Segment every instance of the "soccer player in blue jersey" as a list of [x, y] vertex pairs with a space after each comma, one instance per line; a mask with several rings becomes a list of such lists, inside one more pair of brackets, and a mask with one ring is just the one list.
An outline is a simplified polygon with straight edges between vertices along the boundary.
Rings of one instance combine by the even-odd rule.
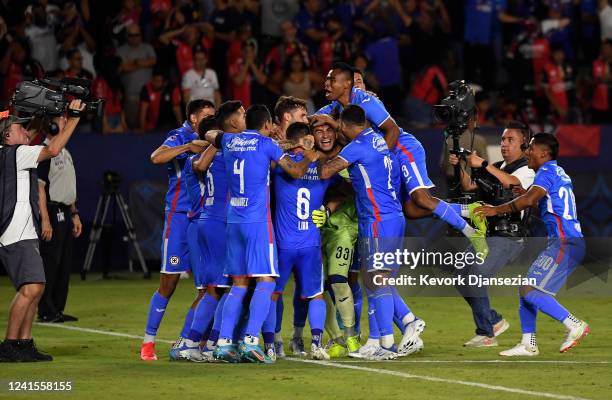
[[[339, 155], [319, 166], [319, 174], [322, 179], [327, 179], [347, 167], [356, 195], [356, 206], [359, 225], [360, 253], [362, 265], [368, 273], [363, 282], [374, 292], [372, 297], [377, 308], [374, 312], [380, 333], [381, 349], [370, 358], [379, 360], [387, 360], [397, 358], [397, 348], [394, 343], [393, 330], [394, 297], [391, 289], [384, 280], [376, 280], [375, 277], [387, 277], [397, 270], [396, 264], [378, 267], [370, 263], [374, 252], [393, 252], [402, 247], [405, 225], [402, 209], [392, 181], [392, 162], [389, 148], [383, 137], [368, 126], [365, 110], [358, 105], [349, 105], [341, 112], [340, 129], [344, 136], [351, 141], [342, 149]], [[374, 285], [375, 281], [380, 284]]]
[[[321, 345], [326, 309], [323, 293], [323, 264], [321, 254], [321, 242], [319, 230], [312, 221], [311, 212], [322, 207], [326, 189], [333, 183], [333, 179], [320, 179], [317, 171], [318, 161], [309, 164], [307, 173], [296, 180], [279, 167], [274, 168], [274, 188], [276, 196], [276, 204], [274, 226], [277, 237], [279, 276], [274, 294], [272, 308], [276, 309], [275, 303], [282, 294], [290, 275], [294, 273], [296, 280], [296, 289], [301, 297], [308, 300], [308, 315], [312, 333], [311, 355], [312, 359], [327, 360], [329, 356]], [[308, 124], [301, 122], [295, 122], [286, 129], [286, 138], [296, 143], [306, 140], [315, 143]], [[304, 158], [303, 149], [299, 148], [288, 153], [286, 157], [298, 162]], [[274, 330], [264, 329], [264, 342], [273, 344]], [[273, 345], [266, 349], [266, 354], [273, 353], [274, 349]], [[271, 338], [265, 339], [269, 334]]]
[[[271, 162], [275, 162], [292, 177], [299, 178], [305, 174], [310, 162], [316, 161], [318, 155], [312, 150], [306, 150], [301, 161], [295, 162], [285, 155], [280, 147], [268, 136], [272, 130], [272, 120], [268, 109], [262, 105], [252, 105], [246, 113], [246, 129], [243, 133], [232, 134], [213, 132], [206, 135], [207, 139], [222, 151], [225, 164], [230, 196], [227, 217], [227, 260], [225, 273], [232, 278], [232, 285], [223, 309], [219, 341], [214, 353], [216, 358], [229, 362], [244, 361], [258, 363], [268, 363], [272, 361], [267, 357], [259, 346], [259, 335], [264, 321], [269, 313], [272, 294], [276, 286], [275, 280], [278, 276], [278, 263], [274, 231], [270, 213], [269, 175]], [[249, 307], [249, 314], [244, 340], [238, 350], [233, 340], [234, 329], [251, 279], [256, 279], [256, 285]], [[240, 102], [233, 102], [237, 107], [235, 113], [240, 116], [245, 114]]]
[[477, 208], [475, 212], [486, 217], [519, 211], [537, 205], [548, 232], [548, 243], [546, 248], [537, 258], [529, 269], [528, 278], [535, 279], [536, 284], [532, 286], [521, 286], [520, 291], [520, 302], [519, 313], [523, 335], [520, 343], [511, 349], [500, 352], [501, 356], [537, 356], [539, 352], [536, 340], [536, 318], [539, 310], [564, 324], [568, 331], [567, 335], [560, 348], [561, 353], [566, 352], [578, 344], [580, 340], [590, 333], [589, 324], [578, 319], [560, 304], [555, 297], [569, 276], [581, 262], [585, 251], [585, 244], [577, 214], [571, 179], [557, 163], [559, 144], [554, 135], [541, 133], [535, 135], [531, 140], [527, 154], [529, 167], [536, 172], [533, 184], [526, 193], [510, 202], [499, 206], [484, 206]]
[[[155, 164], [166, 164], [169, 181], [169, 187], [166, 197], [165, 224], [162, 235], [162, 262], [159, 288], [151, 298], [144, 339], [141, 348], [141, 360], [157, 360], [154, 341], [168, 302], [176, 287], [181, 273], [190, 271], [190, 263], [186, 236], [189, 220], [187, 214], [190, 210], [190, 205], [183, 178], [183, 168], [189, 154], [201, 152], [204, 148], [191, 142], [199, 138], [195, 132], [201, 120], [207, 115], [214, 114], [214, 106], [211, 102], [204, 100], [195, 100], [188, 103], [186, 113], [187, 119], [182, 126], [169, 132], [163, 144], [151, 154], [151, 161]], [[191, 325], [194, 309], [204, 291], [200, 291], [196, 299], [187, 313], [181, 336], [186, 336]]]

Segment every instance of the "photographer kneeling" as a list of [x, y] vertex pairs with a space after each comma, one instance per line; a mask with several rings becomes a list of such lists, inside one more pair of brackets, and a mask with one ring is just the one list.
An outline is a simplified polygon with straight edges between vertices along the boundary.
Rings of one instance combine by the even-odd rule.
[[[504, 161], [490, 164], [474, 152], [467, 157], [467, 163], [472, 169], [472, 176], [462, 167], [460, 171], [460, 181], [463, 191], [479, 193], [479, 199], [494, 205], [505, 203], [513, 197], [512, 191], [521, 187], [526, 190], [533, 183], [535, 172], [528, 168], [524, 152], [529, 144], [529, 128], [519, 121], [511, 121], [506, 125], [501, 138], [501, 153]], [[523, 242], [521, 237], [529, 235], [522, 213], [515, 213], [506, 218], [499, 218], [489, 221], [488, 243], [490, 252], [484, 263], [470, 270], [458, 270], [460, 274], [480, 274], [492, 277], [502, 268], [516, 259], [523, 249]], [[486, 287], [479, 288], [467, 286], [457, 287], [471, 308], [476, 326], [476, 336], [463, 345], [467, 347], [484, 347], [497, 346], [496, 337], [508, 329], [509, 325], [490, 305]], [[456, 155], [451, 154], [448, 161], [453, 165], [459, 164], [460, 160]]]
[[[67, 143], [79, 121], [78, 117], [69, 117], [65, 129], [44, 146], [27, 146], [29, 140], [26, 129], [21, 125], [30, 120], [9, 115], [5, 112], [0, 115], [0, 261], [4, 266], [17, 292], [10, 306], [5, 340], [0, 345], [0, 362], [16, 362], [52, 361], [52, 357], [37, 350], [31, 335], [32, 325], [38, 303], [44, 290], [45, 282], [45, 274], [39, 250], [38, 234], [40, 231], [39, 202], [37, 171], [37, 164], [58, 155]], [[70, 110], [82, 111], [85, 107], [80, 100], [73, 100], [69, 106]]]

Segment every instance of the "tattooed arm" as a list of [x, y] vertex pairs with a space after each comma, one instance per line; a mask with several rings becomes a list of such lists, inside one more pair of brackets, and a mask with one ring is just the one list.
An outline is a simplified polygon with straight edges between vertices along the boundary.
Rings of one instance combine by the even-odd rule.
[[312, 150], [305, 150], [304, 153], [304, 157], [300, 162], [295, 162], [288, 157], [283, 157], [278, 161], [278, 165], [288, 174], [295, 179], [299, 179], [306, 173], [308, 169], [308, 165], [318, 159], [318, 155], [316, 151]]
[[349, 166], [349, 163], [342, 157], [337, 156], [332, 159], [328, 161], [323, 163], [323, 162], [319, 164], [318, 168], [318, 172], [320, 179], [327, 179]]

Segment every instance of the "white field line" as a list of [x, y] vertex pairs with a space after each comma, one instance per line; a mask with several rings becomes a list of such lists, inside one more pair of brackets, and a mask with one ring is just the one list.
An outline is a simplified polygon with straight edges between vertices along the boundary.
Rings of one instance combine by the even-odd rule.
[[[612, 361], [591, 361], [569, 360], [429, 360], [425, 359], [409, 360], [404, 360], [400, 359], [398, 360], [394, 360], [393, 363], [408, 363], [415, 364], [426, 363], [471, 364], [487, 363], [496, 364], [542, 364], [612, 364]], [[375, 363], [381, 361], [357, 360], [334, 360], [335, 363]]]
[[[534, 391], [476, 382], [442, 378], [424, 375], [418, 375], [396, 371], [383, 369], [377, 369], [363, 366], [351, 365], [344, 363], [312, 360], [295, 358], [287, 358], [288, 361], [320, 365], [334, 368], [355, 370], [393, 376], [406, 379], [412, 379], [433, 382], [473, 387], [501, 392], [518, 394], [562, 400], [587, 400], [584, 398], [545, 392]], [[62, 324], [44, 324], [36, 323], [37, 326], [48, 327], [71, 330], [75, 331], [136, 339], [141, 340], [142, 336], [110, 331], [79, 327]], [[167, 343], [173, 343], [173, 341], [157, 339], [158, 342]], [[405, 361], [403, 360], [389, 361], [389, 365], [395, 363]], [[434, 360], [421, 360], [421, 362], [438, 362]], [[479, 362], [477, 360], [472, 361], [466, 360], [468, 362]], [[464, 361], [459, 360], [455, 363], [461, 363]], [[448, 363], [453, 362], [449, 359]], [[504, 361], [510, 363], [513, 361]], [[420, 360], [413, 360], [416, 362]]]

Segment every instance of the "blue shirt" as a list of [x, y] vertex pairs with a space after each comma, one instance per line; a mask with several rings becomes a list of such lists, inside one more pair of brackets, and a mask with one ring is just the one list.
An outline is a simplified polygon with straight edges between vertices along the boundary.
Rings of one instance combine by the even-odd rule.
[[199, 218], [202, 210], [205, 183], [202, 174], [194, 172], [192, 167], [193, 163], [201, 156], [196, 154], [187, 158], [185, 162], [183, 173], [184, 180], [190, 203], [189, 217], [193, 219]]
[[[322, 206], [326, 190], [335, 180], [335, 178], [320, 180], [317, 169], [318, 162], [309, 163], [307, 174], [298, 179], [294, 179], [285, 172], [281, 167], [277, 166], [274, 171], [274, 189], [276, 201], [274, 221], [274, 225], [278, 248], [290, 249], [320, 246], [320, 234], [318, 229], [312, 221], [311, 214], [313, 210], [317, 210]], [[290, 153], [286, 155], [297, 163], [303, 159], [303, 154]]]
[[397, 85], [401, 84], [401, 65], [399, 57], [399, 48], [397, 39], [390, 37], [386, 37], [373, 42], [366, 47], [366, 55], [372, 62], [373, 68], [380, 87], [385, 87]]
[[[168, 191], [166, 197], [166, 203], [165, 212], [189, 212], [191, 207], [189, 197], [182, 181], [182, 174], [186, 160], [192, 153], [186, 152], [177, 156], [172, 160], [166, 164], [169, 181]], [[169, 147], [176, 147], [188, 143], [198, 138], [198, 136], [192, 129], [188, 121], [185, 121], [182, 126], [169, 132], [168, 133], [163, 145]]]
[[507, 7], [506, 0], [466, 0], [464, 8], [464, 37], [465, 41], [471, 44], [491, 44], [493, 37], [494, 30], [501, 32], [501, 29], [495, 29], [497, 24], [496, 20], [500, 12], [505, 11]]
[[[367, 120], [370, 122], [374, 130], [379, 133], [382, 134], [380, 127], [390, 116], [383, 103], [376, 97], [356, 87], [352, 87], [349, 103], [360, 106], [365, 112]], [[343, 108], [342, 104], [337, 101], [332, 101], [331, 103], [318, 110], [315, 114], [331, 114], [335, 111], [339, 113], [342, 112]]]
[[217, 151], [215, 156], [206, 173], [206, 181], [203, 206], [201, 218], [206, 219], [208, 218], [226, 221], [227, 215], [227, 207], [229, 199], [228, 184], [228, 178], [226, 172], [225, 164], [222, 151]]
[[566, 174], [562, 167], [558, 166], [556, 160], [552, 160], [547, 162], [538, 169], [535, 176], [533, 186], [538, 186], [546, 191], [546, 196], [541, 199], [538, 204], [541, 217], [547, 228], [548, 236], [564, 239], [570, 237], [582, 237], [581, 228], [577, 215], [575, 200], [571, 178]]
[[359, 222], [368, 222], [381, 221], [403, 215], [401, 206], [394, 187], [393, 162], [387, 145], [383, 137], [369, 128], [362, 132], [346, 146], [342, 150], [338, 155], [350, 164], [348, 169], [352, 184], [356, 194], [356, 207]]
[[247, 130], [239, 134], [224, 134], [221, 149], [223, 153], [230, 198], [227, 214], [227, 223], [253, 223], [271, 221], [270, 214], [269, 175], [271, 161], [279, 161], [284, 154], [282, 150], [275, 141], [268, 137], [263, 136], [259, 132]]

